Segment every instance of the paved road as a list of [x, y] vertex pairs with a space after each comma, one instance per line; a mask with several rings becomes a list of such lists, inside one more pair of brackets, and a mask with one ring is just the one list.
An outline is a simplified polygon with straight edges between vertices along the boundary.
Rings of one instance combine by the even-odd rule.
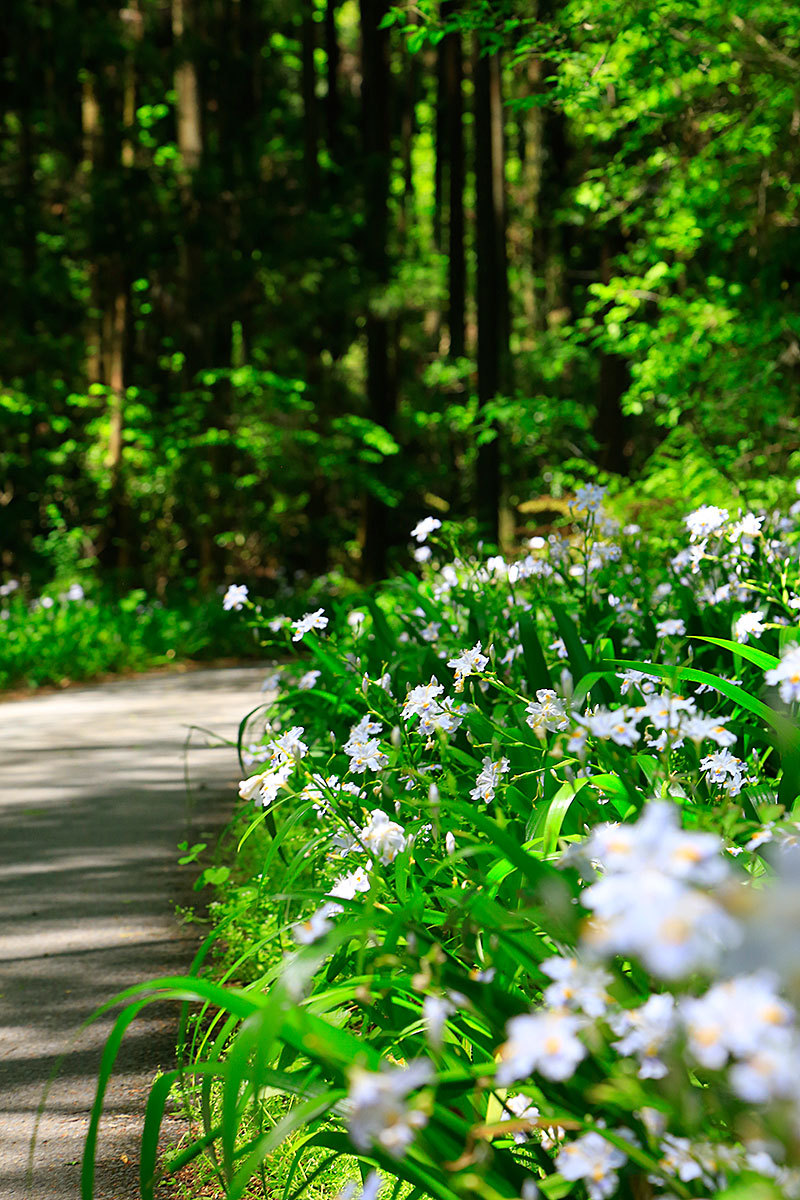
[[[238, 770], [234, 751], [194, 732], [185, 754], [188, 726], [195, 724], [233, 738], [240, 718], [264, 698], [259, 691], [265, 668], [236, 668], [137, 678], [0, 705], [0, 1200], [78, 1200], [80, 1159], [100, 1054], [110, 1024], [98, 1022], [76, 1038], [81, 1023], [104, 1000], [137, 981], [187, 969], [200, 937], [200, 927], [179, 924], [173, 912], [176, 901], [189, 901], [196, 868], [176, 866], [178, 841], [199, 841], [231, 803]], [[98, 1152], [97, 1200], [126, 1200], [137, 1196], [138, 1134], [147, 1088], [158, 1066], [169, 1067], [174, 1057], [175, 1008], [163, 1006], [135, 1024], [127, 1036], [120, 1071], [108, 1099]], [[26, 1181], [28, 1149], [43, 1089], [60, 1054], [67, 1053], [40, 1123], [31, 1186]], [[192, 790], [188, 805], [183, 771], [187, 761]]]

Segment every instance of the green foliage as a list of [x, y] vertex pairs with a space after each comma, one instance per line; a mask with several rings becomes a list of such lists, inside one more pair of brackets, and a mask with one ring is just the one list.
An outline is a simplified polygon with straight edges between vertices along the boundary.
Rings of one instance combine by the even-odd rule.
[[[704, 1025], [693, 1051], [671, 1015], [666, 1033], [646, 1024], [644, 1004], [702, 999], [730, 975], [743, 990], [757, 986], [747, 971], [767, 965], [790, 1001], [797, 1003], [796, 949], [788, 957], [772, 904], [764, 846], [796, 843], [800, 792], [796, 629], [798, 513], [770, 522], [702, 505], [687, 521], [690, 533], [655, 553], [634, 528], [624, 533], [601, 509], [602, 490], [591, 485], [572, 497], [561, 535], [539, 540], [513, 561], [465, 550], [458, 527], [430, 521], [414, 535], [433, 549], [421, 580], [410, 574], [294, 619], [271, 620], [273, 645], [302, 643], [303, 656], [240, 727], [241, 799], [223, 857], [203, 878], [221, 884], [214, 912], [220, 944], [215, 978], [201, 968], [213, 934], [190, 976], [131, 988], [105, 1056], [84, 1167], [83, 1196], [92, 1197], [93, 1138], [118, 1040], [141, 1005], [165, 999], [193, 1006], [184, 1066], [152, 1090], [143, 1137], [142, 1198], [153, 1197], [159, 1125], [169, 1088], [189, 1080], [203, 1132], [168, 1165], [175, 1170], [213, 1145], [216, 1177], [226, 1200], [241, 1197], [260, 1171], [293, 1199], [344, 1153], [408, 1189], [447, 1200], [541, 1194], [556, 1199], [602, 1183], [604, 1196], [638, 1195], [648, 1180], [680, 1197], [777, 1192], [753, 1152], [768, 1131], [787, 1189], [796, 1177], [793, 1101], [767, 1063], [767, 1097], [750, 1096], [735, 1072], [762, 1048], [731, 1051], [737, 1065], [706, 1058]], [[563, 1034], [531, 1029], [528, 1043], [517, 1022], [550, 1016], [573, 1025], [577, 1058], [565, 1068], [552, 1064]], [[622, 909], [594, 913], [598, 862], [601, 888], [642, 870]], [[560, 970], [574, 970], [573, 953], [589, 974], [603, 961], [602, 982], [559, 991]], [[607, 1158], [572, 1174], [570, 1154], [590, 1145]], [[792, 913], [798, 887], [791, 873], [773, 886]], [[578, 993], [601, 986], [598, 1011]], [[771, 1022], [794, 1021], [791, 1009], [772, 1008]]]
[[[176, 81], [169, 7], [146, 0], [131, 8], [83, 14], [74, 0], [51, 9], [29, 0], [15, 6], [3, 68], [8, 82], [0, 202], [7, 247], [1, 270], [9, 317], [0, 335], [0, 503], [6, 513], [3, 570], [40, 590], [83, 563], [120, 587], [158, 590], [182, 572], [206, 589], [225, 577], [337, 567], [359, 571], [366, 497], [387, 508], [385, 540], [402, 543], [404, 505], [423, 511], [434, 495], [455, 518], [473, 516], [478, 451], [493, 441], [499, 452], [504, 529], [513, 527], [519, 505], [560, 487], [567, 456], [582, 479], [599, 470], [645, 478], [644, 494], [656, 495], [667, 454], [762, 503], [798, 454], [796, 274], [800, 185], [794, 144], [800, 25], [795, 8], [770, 2], [565, 0], [534, 13], [514, 0], [387, 6], [391, 97], [387, 157], [386, 276], [377, 287], [364, 263], [367, 228], [358, 4], [332, 4], [334, 47], [323, 4], [310, 5], [310, 20], [282, 0], [256, 0], [222, 21], [218, 5], [195, 0], [178, 58], [196, 79], [201, 111], [199, 163], [186, 170], [179, 141], [192, 114]], [[466, 351], [456, 362], [448, 353], [450, 185], [441, 58], [453, 45], [502, 55], [510, 333], [509, 385], [477, 414], [475, 301], [466, 296]], [[469, 69], [464, 84], [466, 279], [470, 293], [476, 269], [474, 91]], [[367, 322], [381, 321], [386, 337], [385, 413], [367, 409]], [[326, 73], [334, 51], [339, 59], [333, 97]], [[115, 318], [124, 322], [120, 347], [111, 335]]]
[[185, 595], [167, 595], [163, 600], [150, 598], [141, 589], [119, 596], [94, 590], [85, 598], [55, 591], [52, 595], [45, 594], [31, 604], [16, 590], [0, 600], [0, 688], [36, 687], [96, 678], [112, 672], [140, 671], [192, 659], [203, 660], [228, 657], [245, 658], [254, 655], [254, 640], [242, 629], [232, 629], [222, 612], [219, 596], [204, 600]]

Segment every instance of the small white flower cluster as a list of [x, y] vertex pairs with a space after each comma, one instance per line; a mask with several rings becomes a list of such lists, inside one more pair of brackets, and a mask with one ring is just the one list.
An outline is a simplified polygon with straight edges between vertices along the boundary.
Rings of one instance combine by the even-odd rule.
[[669, 993], [654, 993], [639, 1007], [620, 1010], [609, 1017], [609, 1025], [619, 1039], [611, 1045], [622, 1057], [633, 1057], [638, 1060], [639, 1066], [638, 1074], [641, 1079], [664, 1077], [667, 1073], [667, 1066], [659, 1056], [660, 1051], [671, 1041], [675, 1028], [675, 998]]
[[441, 520], [430, 516], [420, 520], [411, 532], [410, 536], [420, 544], [425, 542], [429, 536], [441, 527]]
[[584, 943], [598, 956], [635, 956], [656, 976], [677, 980], [697, 970], [714, 966], [724, 949], [736, 943], [739, 927], [717, 901], [702, 888], [722, 882], [729, 871], [720, 854], [721, 841], [712, 834], [680, 830], [676, 805], [658, 800], [647, 805], [637, 824], [597, 826], [581, 848], [591, 861], [600, 863], [604, 874], [582, 893], [582, 902], [593, 914], [584, 929]]
[[[588, 734], [599, 740], [608, 740], [622, 747], [633, 747], [643, 737], [656, 750], [662, 750], [668, 745], [679, 749], [687, 738], [698, 746], [707, 739], [724, 748], [735, 743], [737, 737], [726, 728], [727, 718], [709, 716], [700, 712], [695, 701], [668, 691], [655, 692], [650, 684], [642, 705], [630, 706], [620, 705], [613, 709], [597, 706], [581, 715], [575, 715], [573, 719], [577, 727], [572, 730], [569, 743], [570, 751], [584, 754]], [[627, 689], [634, 684], [647, 688], [650, 677], [642, 681], [629, 679], [628, 672], [622, 686]], [[716, 759], [713, 755], [709, 757], [709, 769], [713, 766]], [[722, 782], [715, 775], [712, 782]], [[642, 722], [646, 728], [640, 730]]]
[[319, 819], [331, 813], [330, 796], [336, 796], [340, 793], [346, 793], [360, 799], [364, 799], [364, 794], [359, 786], [353, 782], [341, 782], [338, 776], [333, 775], [325, 776], [314, 772], [307, 784], [301, 790], [300, 797], [305, 800], [312, 800], [314, 809]]
[[747, 643], [750, 637], [760, 637], [767, 627], [763, 620], [765, 613], [764, 609], [753, 612], [743, 614], [735, 621], [733, 631], [735, 640], [742, 643]]
[[428, 1083], [434, 1074], [430, 1063], [420, 1059], [402, 1067], [387, 1067], [378, 1071], [369, 1071], [357, 1066], [351, 1070], [347, 1102], [349, 1110], [349, 1133], [354, 1146], [365, 1154], [377, 1146], [396, 1159], [402, 1158], [419, 1130], [427, 1124], [427, 1114], [408, 1102], [409, 1093]]
[[575, 957], [562, 957], [556, 956], [542, 962], [541, 969], [553, 982], [546, 987], [543, 993], [544, 1002], [551, 1008], [581, 1011], [589, 1017], [599, 1017], [605, 1012], [610, 1001], [608, 988], [612, 981], [611, 975], [603, 968], [593, 964], [582, 963]]
[[668, 618], [661, 621], [656, 624], [656, 634], [659, 639], [670, 637], [681, 637], [685, 635], [686, 631], [685, 621], [681, 618]]
[[459, 692], [463, 690], [465, 679], [471, 675], [483, 672], [489, 661], [488, 655], [483, 654], [480, 640], [472, 649], [463, 651], [448, 661], [447, 665], [455, 670], [455, 681], [454, 685], [455, 691]]
[[378, 736], [382, 733], [382, 725], [365, 716], [360, 722], [351, 728], [350, 734], [343, 748], [350, 760], [349, 769], [353, 774], [361, 774], [367, 771], [379, 771], [388, 764], [388, 755], [381, 750]]
[[681, 1014], [688, 1039], [689, 1052], [704, 1067], [717, 1070], [727, 1065], [730, 1059], [736, 1060], [727, 1073], [733, 1090], [746, 1102], [764, 1104], [776, 1099], [789, 1098], [800, 1104], [800, 1078], [797, 1073], [800, 1062], [800, 1045], [792, 1007], [777, 995], [774, 979], [764, 972], [742, 976], [714, 984], [702, 998], [685, 998], [681, 1004]]
[[409, 843], [402, 826], [390, 819], [385, 812], [379, 809], [373, 809], [369, 823], [362, 830], [360, 836], [362, 842], [370, 852], [374, 853], [385, 866], [392, 863], [399, 853], [403, 851]]
[[574, 515], [592, 514], [598, 512], [601, 506], [608, 488], [592, 484], [588, 484], [577, 489], [575, 498], [570, 507]]
[[320, 608], [312, 612], [307, 613], [302, 617], [292, 623], [292, 641], [295, 642], [301, 641], [305, 634], [313, 630], [324, 630], [328, 624], [328, 618], [324, 614], [324, 608]]
[[241, 610], [248, 597], [248, 587], [244, 585], [230, 584], [223, 598], [223, 608], [227, 611], [233, 610], [237, 611]]
[[627, 1155], [598, 1132], [590, 1131], [561, 1149], [556, 1159], [556, 1168], [566, 1180], [574, 1181], [581, 1180], [585, 1182], [589, 1200], [606, 1200], [614, 1194], [620, 1181], [617, 1171], [627, 1160]]
[[407, 724], [415, 717], [419, 718], [418, 731], [426, 735], [431, 745], [433, 736], [437, 731], [449, 734], [458, 729], [468, 709], [464, 704], [457, 708], [449, 697], [439, 700], [445, 688], [432, 677], [429, 683], [418, 685], [409, 691], [402, 707], [402, 717]]
[[[512, 1121], [519, 1122], [526, 1121], [532, 1123], [536, 1122], [541, 1112], [529, 1096], [524, 1093], [519, 1093], [513, 1097], [508, 1097], [503, 1101], [504, 1111], [501, 1117], [501, 1121]], [[519, 1129], [514, 1132], [514, 1141], [518, 1144], [523, 1144], [529, 1140], [528, 1132], [523, 1129]]]
[[470, 793], [472, 799], [488, 803], [494, 799], [496, 789], [500, 783], [502, 775], [509, 771], [509, 760], [503, 756], [499, 761], [495, 762], [488, 756], [482, 759], [482, 768], [476, 779], [475, 786]]
[[626, 669], [617, 673], [617, 678], [621, 679], [620, 692], [624, 697], [634, 686], [643, 696], [652, 695], [659, 683], [659, 677], [627, 667]]
[[700, 766], [706, 775], [708, 781], [721, 787], [732, 796], [738, 795], [747, 780], [745, 775], [746, 767], [743, 761], [725, 748], [705, 756], [700, 762]]
[[729, 519], [729, 514], [728, 510], [712, 505], [703, 505], [685, 517], [685, 523], [689, 531], [690, 537], [693, 542], [709, 536], [719, 531]]
[[501, 1049], [501, 1059], [495, 1076], [498, 1086], [505, 1086], [528, 1077], [535, 1071], [550, 1080], [561, 1081], [571, 1078], [578, 1064], [586, 1057], [587, 1051], [578, 1034], [585, 1023], [584, 1018], [564, 1009], [536, 1011], [511, 1018], [506, 1027], [508, 1038]]
[[[370, 881], [368, 872], [363, 866], [359, 866], [345, 876], [339, 878], [328, 892], [328, 896], [335, 900], [341, 899], [350, 900], [354, 899], [357, 894], [368, 891], [370, 887]], [[328, 906], [328, 914], [332, 915], [342, 911], [342, 907], [338, 905]]]
[[776, 667], [768, 669], [765, 673], [765, 682], [771, 686], [778, 686], [781, 699], [787, 704], [800, 700], [800, 645], [795, 643], [785, 646], [779, 663]]
[[280, 736], [268, 742], [261, 752], [265, 757], [269, 757], [270, 765], [268, 769], [239, 782], [239, 796], [246, 800], [257, 800], [262, 806], [267, 807], [275, 801], [281, 788], [286, 785], [294, 770], [297, 762], [307, 755], [308, 747], [300, 738], [304, 731], [303, 727], [295, 726]]
[[536, 700], [529, 702], [526, 708], [526, 722], [538, 737], [544, 737], [546, 732], [556, 732], [566, 729], [569, 723], [564, 703], [552, 689], [539, 689], [536, 693]]

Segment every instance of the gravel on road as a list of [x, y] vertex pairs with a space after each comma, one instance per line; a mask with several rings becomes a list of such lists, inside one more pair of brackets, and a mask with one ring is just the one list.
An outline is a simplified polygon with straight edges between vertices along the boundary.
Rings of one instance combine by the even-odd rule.
[[[192, 886], [198, 867], [178, 867], [178, 842], [207, 841], [232, 809], [238, 769], [235, 751], [221, 739], [235, 739], [239, 721], [262, 701], [263, 666], [134, 678], [0, 705], [0, 1199], [5, 1200], [79, 1200], [80, 1163], [100, 1058], [113, 1018], [103, 1018], [81, 1032], [82, 1023], [112, 995], [140, 981], [187, 971], [202, 936], [203, 927], [179, 922], [174, 906], [196, 902]], [[161, 1004], [144, 1011], [127, 1033], [100, 1129], [95, 1200], [131, 1200], [138, 1196], [138, 1140], [149, 1086], [157, 1070], [174, 1065], [177, 1007]], [[30, 1144], [44, 1089], [61, 1055], [63, 1060], [39, 1121], [31, 1180], [28, 1170]]]

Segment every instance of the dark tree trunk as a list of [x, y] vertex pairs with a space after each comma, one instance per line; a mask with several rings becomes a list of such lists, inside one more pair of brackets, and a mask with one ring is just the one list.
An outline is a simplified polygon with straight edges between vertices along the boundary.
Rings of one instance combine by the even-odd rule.
[[[447, 115], [448, 100], [446, 70], [446, 45], [448, 38], [439, 43], [436, 59], [436, 100], [435, 123], [433, 239], [436, 250], [441, 250], [443, 245], [444, 214], [447, 203], [446, 190], [450, 147], [448, 138]], [[441, 20], [446, 19], [446, 0], [441, 5]]]
[[403, 90], [399, 123], [403, 184], [403, 189], [399, 222], [399, 233], [404, 245], [410, 215], [413, 222], [413, 166], [412, 162], [413, 142], [416, 131], [416, 103], [419, 84], [419, 56], [413, 55], [406, 68], [405, 86]]
[[[569, 143], [567, 119], [562, 111], [551, 103], [542, 107], [535, 131], [538, 136], [538, 144], [533, 151], [537, 164], [537, 187], [533, 216], [532, 262], [534, 279], [534, 304], [536, 324], [541, 331], [547, 329], [554, 313], [561, 320], [572, 307], [571, 282], [569, 271], [572, 231], [569, 224], [555, 219], [570, 183], [571, 148]], [[546, 81], [558, 71], [554, 63], [545, 59], [532, 61], [529, 74], [531, 87], [541, 92], [548, 92], [553, 86]], [[543, 21], [554, 21], [560, 0], [539, 0], [539, 18]]]
[[[498, 54], [482, 55], [476, 42], [475, 80], [476, 241], [478, 330], [478, 403], [483, 407], [509, 385], [508, 287], [505, 242], [505, 194], [502, 134], [502, 100], [500, 82], [500, 63]], [[495, 437], [480, 447], [478, 455], [476, 493], [477, 516], [483, 535], [496, 544], [498, 538], [500, 487], [499, 438]]]
[[304, 117], [303, 126], [304, 148], [304, 169], [307, 199], [310, 208], [316, 200], [319, 180], [318, 161], [318, 132], [316, 86], [316, 72], [314, 58], [314, 53], [316, 42], [316, 27], [313, 17], [314, 6], [312, 0], [303, 0], [302, 7], [301, 49], [302, 65], [302, 88]]
[[[446, 116], [446, 139], [448, 150], [449, 184], [448, 243], [448, 325], [450, 341], [449, 351], [452, 358], [465, 355], [466, 293], [466, 270], [464, 236], [464, 180], [465, 176], [463, 114], [463, 61], [462, 38], [460, 31], [453, 31], [446, 36], [440, 45], [440, 55], [444, 82], [442, 98]], [[444, 19], [455, 13], [458, 0], [447, 0], [442, 9]]]
[[[390, 57], [388, 30], [378, 28], [388, 8], [388, 0], [361, 0], [362, 62], [362, 106], [364, 161], [364, 232], [363, 255], [364, 277], [371, 291], [383, 288], [389, 280], [388, 229], [388, 203], [390, 155], [389, 108]], [[369, 299], [366, 323], [367, 353], [367, 409], [371, 419], [391, 431], [394, 425], [396, 402], [389, 365], [389, 332], [386, 318], [378, 313]], [[366, 498], [363, 558], [364, 575], [368, 578], [378, 578], [385, 573], [388, 535], [388, 508], [378, 497], [369, 492]]]
[[[597, 408], [594, 431], [598, 444], [598, 462], [601, 467], [609, 471], [625, 475], [629, 472], [632, 447], [629, 430], [629, 422], [622, 409], [621, 398], [630, 385], [630, 372], [627, 360], [620, 356], [606, 351], [601, 354], [599, 368], [597, 398]], [[606, 284], [610, 281], [613, 256], [622, 250], [624, 243], [620, 237], [607, 232], [601, 254], [601, 277]]]
[[325, 19], [324, 32], [325, 40], [327, 93], [325, 101], [325, 110], [327, 145], [331, 159], [337, 162], [340, 152], [340, 120], [341, 110], [339, 90], [339, 70], [341, 56], [337, 30], [336, 15], [338, 0], [327, 0], [325, 11]]

